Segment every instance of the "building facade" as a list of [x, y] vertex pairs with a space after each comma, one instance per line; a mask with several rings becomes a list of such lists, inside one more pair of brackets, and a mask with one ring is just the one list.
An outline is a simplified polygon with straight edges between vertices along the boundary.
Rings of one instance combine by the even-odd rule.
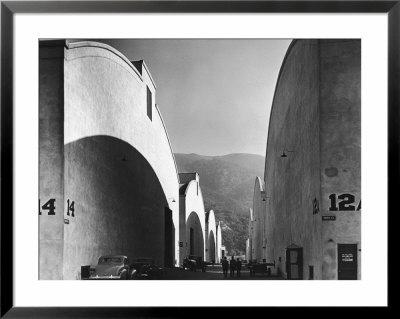
[[220, 220], [216, 226], [216, 263], [221, 263], [222, 255], [222, 232], [221, 223]]
[[156, 86], [147, 67], [143, 61], [132, 62], [119, 52], [108, 45], [95, 42], [41, 41], [39, 56], [39, 178], [39, 279], [79, 279], [81, 265], [96, 264], [99, 255], [116, 254], [137, 257], [152, 257], [158, 265], [173, 267], [179, 260], [179, 249], [176, 241], [179, 237], [179, 180], [174, 157], [164, 123], [156, 103]]
[[184, 258], [190, 255], [200, 256], [204, 261], [206, 256], [206, 238], [205, 234], [206, 226], [206, 213], [205, 213], [203, 197], [199, 183], [199, 175], [196, 173], [179, 173], [180, 185], [179, 193], [180, 191], [180, 234], [179, 238], [180, 254], [180, 265], [182, 265]]
[[[256, 251], [257, 258], [263, 254], [264, 243], [267, 262], [276, 262], [276, 267], [272, 271], [289, 279], [361, 279], [361, 71], [361, 40], [294, 40], [290, 46], [284, 60], [279, 74], [272, 106], [269, 125], [264, 178], [265, 186], [265, 204], [264, 212], [265, 242], [260, 235], [255, 236], [252, 244]], [[254, 201], [259, 205], [258, 188], [254, 196]]]
[[219, 262], [220, 256], [220, 249], [222, 241], [222, 236], [221, 231], [216, 222], [214, 211], [205, 212], [204, 202], [200, 185], [200, 178], [198, 173], [195, 172], [191, 173], [179, 173], [180, 185], [180, 234], [179, 238], [180, 256], [180, 265], [183, 265], [183, 259], [190, 255], [200, 256], [204, 261], [211, 262]]

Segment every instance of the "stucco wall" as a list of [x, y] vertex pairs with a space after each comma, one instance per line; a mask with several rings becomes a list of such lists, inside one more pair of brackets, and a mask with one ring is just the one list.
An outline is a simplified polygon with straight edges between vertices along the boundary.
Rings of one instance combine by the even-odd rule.
[[216, 253], [217, 237], [216, 239], [217, 233], [216, 224], [214, 211], [210, 210], [208, 214], [208, 218], [206, 230], [207, 238], [206, 250], [207, 248], [206, 257], [206, 261], [216, 261], [217, 259]]
[[90, 264], [96, 264], [99, 256], [117, 254], [126, 255], [130, 257], [153, 257], [157, 265], [164, 265], [165, 236], [164, 232], [165, 212], [168, 203], [157, 177], [145, 158], [129, 144], [113, 137], [105, 136], [93, 136], [69, 143], [65, 147], [66, 164], [65, 169], [65, 192], [70, 200], [74, 200], [75, 206], [74, 217], [64, 216], [70, 220], [65, 226], [64, 267], [64, 279], [74, 279], [81, 265]]
[[[286, 277], [286, 248], [293, 243], [303, 248], [303, 278], [308, 278], [308, 266], [314, 266], [314, 279], [321, 279], [321, 215], [313, 215], [313, 200], [319, 197], [320, 190], [319, 149], [319, 48], [317, 40], [300, 40], [291, 45], [281, 69], [274, 97], [269, 126], [265, 170], [266, 196], [270, 197], [266, 208], [267, 216], [265, 223], [267, 236], [267, 260], [276, 261], [277, 267], [272, 269]], [[281, 158], [284, 148], [293, 152], [286, 152], [287, 158]]]
[[[133, 257], [153, 257], [159, 265], [164, 265], [164, 252], [172, 247], [173, 263], [177, 263], [179, 259], [179, 249], [175, 239], [179, 237], [179, 184], [176, 166], [166, 130], [155, 101], [155, 86], [147, 71], [141, 75], [121, 53], [106, 45], [92, 42], [71, 43], [67, 42], [63, 51], [63, 72], [58, 74], [63, 80], [64, 102], [62, 111], [64, 115], [63, 120], [58, 120], [55, 124], [62, 132], [64, 149], [62, 153], [65, 164], [62, 171], [65, 177], [57, 179], [64, 186], [64, 217], [69, 221], [65, 225], [62, 218], [58, 224], [63, 231], [63, 276], [52, 276], [52, 279], [74, 279], [79, 277], [80, 266], [95, 263], [100, 254], [127, 254]], [[153, 92], [152, 121], [147, 115], [147, 86]], [[67, 200], [74, 201], [74, 216], [68, 216]], [[168, 209], [172, 210], [172, 223], [164, 218]], [[166, 235], [166, 223], [173, 234]], [[164, 243], [167, 236], [172, 243]], [[52, 116], [53, 109], [46, 116]]]
[[217, 228], [216, 241], [216, 251], [217, 257], [216, 262], [219, 263], [221, 262], [222, 252], [221, 254], [222, 242], [222, 237], [221, 222], [218, 222]]
[[[39, 110], [39, 208], [40, 213], [39, 217], [39, 279], [62, 278], [64, 228], [63, 224], [64, 194], [64, 185], [63, 181], [64, 171], [64, 145], [63, 130], [64, 112], [63, 105], [64, 99], [63, 72], [64, 57], [63, 44], [59, 42], [55, 45], [48, 45], [40, 47], [39, 56], [39, 97], [40, 101]], [[54, 198], [55, 212], [40, 208], [45, 204]]]
[[253, 250], [253, 242], [254, 238], [253, 226], [254, 222], [253, 217], [253, 212], [252, 208], [249, 208], [249, 214], [248, 233], [248, 237], [246, 249], [246, 259], [250, 261], [251, 259], [252, 261], [254, 253]]
[[[337, 279], [337, 244], [358, 244], [358, 279], [360, 279], [361, 249], [361, 229], [360, 210], [346, 211], [332, 211], [331, 197], [349, 193], [355, 197], [354, 205], [356, 209], [360, 201], [361, 183], [361, 137], [360, 133], [361, 109], [360, 91], [361, 51], [359, 40], [297, 40], [291, 44], [282, 66], [277, 84], [270, 118], [265, 169], [266, 193], [270, 198], [266, 208], [267, 250], [267, 259], [271, 256], [277, 263], [276, 271], [286, 277], [286, 247], [293, 244], [303, 248], [303, 279], [309, 279], [309, 266], [313, 266], [314, 279]], [[322, 221], [322, 216], [334, 216], [336, 220]], [[281, 157], [285, 148], [287, 157]], [[315, 210], [313, 203], [320, 209]]]
[[252, 248], [254, 252], [251, 259], [255, 259], [260, 262], [265, 258], [265, 248], [263, 248], [264, 244], [265, 232], [265, 220], [266, 218], [265, 213], [266, 201], [262, 201], [265, 196], [264, 182], [258, 177], [255, 180], [253, 196], [253, 207], [252, 211], [253, 217], [253, 233]]
[[[199, 181], [195, 180], [191, 180], [186, 188], [185, 199], [186, 223], [186, 232], [187, 252], [188, 255], [190, 251], [189, 234], [189, 230], [191, 226], [195, 231], [195, 255], [198, 255], [204, 258], [205, 256], [205, 214], [204, 203]], [[191, 214], [192, 214], [192, 218], [189, 218]]]
[[250, 250], [251, 252], [250, 245], [250, 238], [247, 238], [246, 241], [246, 252], [245, 259], [247, 260], [251, 260]]
[[[178, 178], [174, 159], [164, 125], [155, 104], [155, 89], [146, 72], [142, 76], [124, 56], [110, 47], [94, 43], [71, 43], [65, 50], [65, 123], [64, 135], [65, 144], [69, 146], [69, 151], [66, 155], [66, 188], [65, 195], [76, 203], [76, 215], [65, 228], [65, 255], [76, 263], [92, 263], [96, 261], [96, 254], [111, 253], [121, 253], [129, 248], [129, 255], [154, 257], [158, 264], [164, 265], [164, 207], [168, 207], [172, 210], [174, 225], [178, 224], [178, 208], [170, 198], [178, 198]], [[90, 247], [82, 248], [79, 253], [76, 249], [80, 236], [86, 236], [85, 231], [89, 225], [97, 225], [89, 242], [99, 246], [88, 256]], [[114, 139], [101, 139], [104, 145], [95, 140], [92, 147], [78, 149], [80, 140], [97, 136], [108, 136]], [[152, 93], [152, 120], [147, 115], [147, 86]], [[74, 274], [74, 267], [65, 263], [64, 277], [69, 278]], [[89, 169], [91, 162], [85, 167], [84, 162], [90, 157], [99, 167], [92, 165], [92, 169], [85, 175]], [[129, 240], [121, 241], [120, 236], [129, 236]], [[108, 147], [114, 151], [106, 153]], [[91, 218], [96, 215], [97, 223]], [[111, 245], [107, 237], [112, 237]]]
[[330, 211], [331, 202], [329, 198], [330, 194], [352, 194], [355, 198], [355, 202], [351, 204], [356, 210], [361, 199], [361, 59], [361, 40], [322, 40], [321, 45], [321, 102], [320, 109], [321, 129], [320, 134], [321, 156], [321, 213], [328, 215], [336, 215], [336, 221], [323, 222], [323, 233], [324, 255], [323, 273], [324, 279], [337, 279], [337, 244], [358, 244], [358, 279], [361, 279], [361, 210], [347, 211]]

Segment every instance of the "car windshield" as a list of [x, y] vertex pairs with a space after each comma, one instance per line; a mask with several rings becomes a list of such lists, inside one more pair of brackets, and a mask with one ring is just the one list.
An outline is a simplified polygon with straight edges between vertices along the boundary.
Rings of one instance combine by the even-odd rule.
[[119, 264], [123, 263], [123, 258], [119, 257], [101, 257], [99, 260], [99, 264]]

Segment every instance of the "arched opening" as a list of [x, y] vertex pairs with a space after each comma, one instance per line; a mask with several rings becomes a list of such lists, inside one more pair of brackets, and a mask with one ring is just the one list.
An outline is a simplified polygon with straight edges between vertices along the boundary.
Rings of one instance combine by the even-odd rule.
[[213, 231], [210, 231], [209, 238], [209, 242], [208, 240], [209, 245], [208, 250], [209, 261], [215, 263], [216, 259], [216, 257], [215, 250], [216, 252], [215, 245], [215, 239]]
[[152, 257], [157, 265], [163, 266], [166, 261], [169, 265], [173, 259], [174, 232], [171, 214], [165, 194], [155, 172], [145, 158], [131, 145], [119, 139], [108, 136], [91, 136], [69, 143], [65, 147], [65, 175], [64, 190], [66, 198], [74, 202], [74, 217], [69, 216], [69, 224], [65, 227], [64, 242], [64, 279], [74, 279], [76, 273], [80, 266], [95, 263], [100, 255], [111, 254], [117, 254], [126, 255], [130, 258], [141, 257]]
[[186, 233], [187, 243], [186, 256], [191, 255], [200, 256], [204, 259], [204, 240], [203, 231], [199, 217], [196, 212], [192, 212], [189, 216], [186, 223]]

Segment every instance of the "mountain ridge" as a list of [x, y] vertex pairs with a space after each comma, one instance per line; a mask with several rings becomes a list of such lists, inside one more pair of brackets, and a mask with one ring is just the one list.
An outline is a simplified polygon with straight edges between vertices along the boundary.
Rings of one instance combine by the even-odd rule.
[[223, 155], [211, 156], [207, 156], [194, 153], [187, 154], [183, 153], [175, 153], [175, 157], [179, 173], [196, 172], [199, 174], [201, 187], [206, 211], [213, 209], [217, 219], [221, 221], [223, 242], [230, 253], [241, 254], [245, 253], [245, 245], [247, 237], [248, 214], [250, 206], [252, 207], [254, 183], [257, 176], [263, 177], [265, 161], [265, 157], [257, 154], [241, 153], [234, 153]]

